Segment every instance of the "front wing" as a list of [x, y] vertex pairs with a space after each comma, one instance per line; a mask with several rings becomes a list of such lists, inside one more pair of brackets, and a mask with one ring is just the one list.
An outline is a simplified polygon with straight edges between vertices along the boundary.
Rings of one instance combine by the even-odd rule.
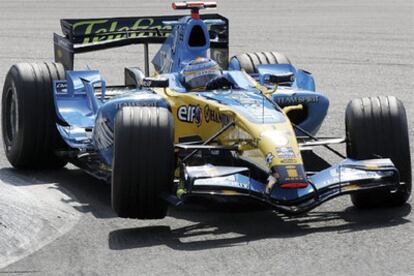
[[245, 167], [228, 167], [208, 165], [185, 167], [185, 184], [187, 188], [182, 197], [195, 195], [216, 196], [248, 196], [265, 202], [271, 205], [276, 209], [284, 213], [295, 214], [308, 211], [333, 198], [341, 195], [358, 192], [364, 190], [383, 189], [387, 189], [393, 192], [401, 185], [399, 181], [399, 173], [390, 159], [375, 159], [359, 161], [350, 159], [347, 159], [326, 169], [314, 174], [308, 178], [309, 186], [302, 188], [283, 188], [277, 184], [271, 184], [271, 177], [269, 177], [269, 183], [263, 183], [254, 179], [249, 176], [249, 169]]

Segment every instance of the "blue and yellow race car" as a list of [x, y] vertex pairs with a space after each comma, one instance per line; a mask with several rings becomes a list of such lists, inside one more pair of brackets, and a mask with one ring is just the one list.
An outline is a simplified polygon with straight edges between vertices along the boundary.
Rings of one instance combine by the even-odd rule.
[[[318, 137], [317, 133], [327, 113], [329, 104], [327, 97], [315, 90], [314, 78], [309, 72], [296, 68], [285, 55], [277, 52], [244, 53], [229, 58], [229, 24], [226, 18], [218, 14], [199, 15], [200, 10], [217, 6], [214, 2], [173, 2], [173, 9], [188, 9], [192, 13], [188, 16], [163, 16], [84, 19], [62, 19], [61, 23], [64, 36], [54, 34], [55, 62], [15, 64], [10, 68], [5, 81], [2, 100], [2, 130], [5, 153], [11, 164], [18, 169], [58, 169], [70, 162], [95, 177], [111, 183], [113, 208], [120, 217], [146, 219], [158, 219], [166, 216], [168, 204], [179, 204], [194, 196], [219, 197], [249, 197], [267, 203], [278, 211], [289, 214], [305, 212], [338, 195], [351, 194], [352, 203], [358, 207], [393, 206], [404, 204], [410, 198], [412, 178], [406, 114], [402, 102], [391, 96], [354, 99], [348, 104], [345, 117], [346, 133], [343, 137]], [[145, 57], [144, 71], [137, 67], [125, 68], [125, 85], [110, 87], [96, 70], [74, 70], [74, 58], [76, 54], [132, 44], [143, 44]], [[312, 152], [315, 147], [325, 147], [343, 159], [339, 163], [331, 165]], [[150, 44], [163, 44], [152, 60], [154, 70], [150, 76], [148, 48]], [[330, 146], [345, 143], [347, 156]]]

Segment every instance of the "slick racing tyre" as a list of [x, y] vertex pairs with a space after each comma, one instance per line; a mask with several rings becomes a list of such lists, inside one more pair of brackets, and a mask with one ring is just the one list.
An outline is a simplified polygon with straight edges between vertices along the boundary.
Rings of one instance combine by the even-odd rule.
[[64, 79], [64, 69], [62, 65], [58, 63], [21, 63], [12, 66], [7, 74], [3, 89], [2, 100], [2, 131], [4, 148], [6, 156], [10, 163], [15, 167], [21, 169], [56, 169], [64, 166], [66, 162], [55, 155], [55, 151], [64, 145], [56, 127], [56, 115], [53, 94], [53, 80], [59, 80]]
[[242, 54], [232, 57], [230, 62], [230, 66], [235, 70], [245, 70], [247, 74], [258, 73], [257, 65], [266, 64], [291, 64], [290, 60], [283, 54], [276, 52], [257, 52], [253, 53], [246, 53]]
[[360, 160], [378, 158], [390, 158], [400, 173], [400, 182], [404, 183], [397, 191], [392, 193], [388, 190], [383, 190], [369, 191], [356, 193], [351, 195], [351, 200], [356, 207], [363, 208], [376, 207], [399, 206], [404, 204], [408, 199], [411, 193], [412, 186], [409, 138], [407, 124], [406, 112], [402, 102], [396, 98], [391, 96], [374, 97], [357, 99], [352, 100], [348, 105], [346, 111], [346, 118], [347, 154], [349, 158]]
[[117, 113], [115, 122], [114, 155], [112, 167], [112, 207], [119, 216], [125, 218], [152, 219], [160, 219], [165, 217], [167, 212], [167, 203], [160, 197], [164, 193], [170, 193], [173, 184], [174, 162], [174, 127], [172, 115], [167, 109], [154, 107], [124, 107]]

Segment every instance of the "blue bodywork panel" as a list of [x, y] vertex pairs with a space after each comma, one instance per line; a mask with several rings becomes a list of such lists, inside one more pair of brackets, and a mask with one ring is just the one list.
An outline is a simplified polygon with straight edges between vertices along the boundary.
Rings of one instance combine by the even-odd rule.
[[57, 113], [58, 117], [72, 126], [85, 127], [94, 127], [94, 118], [102, 102], [94, 96], [94, 89], [95, 85], [100, 84], [102, 88], [102, 91], [105, 91], [105, 82], [102, 80], [98, 71], [66, 71], [66, 81], [55, 81], [55, 97]]
[[[210, 47], [209, 33], [206, 24], [200, 19], [193, 19], [189, 16], [185, 16], [178, 21], [172, 23], [175, 27], [170, 35], [155, 56], [152, 62], [156, 70], [161, 74], [168, 73], [179, 72], [186, 63], [198, 57], [207, 57], [207, 52]], [[190, 35], [192, 31], [196, 31], [201, 32], [197, 35], [205, 37], [204, 38], [199, 40], [205, 43], [196, 43], [192, 44], [190, 41]]]
[[[302, 104], [306, 110], [307, 114], [306, 118], [298, 124], [301, 128], [315, 135], [319, 129], [327, 113], [329, 105], [329, 101], [326, 96], [318, 92], [309, 91], [301, 90], [296, 90], [286, 87], [280, 87], [272, 96], [273, 101], [277, 103], [281, 107], [289, 105], [295, 105]], [[304, 134], [296, 130], [296, 135], [302, 135]]]
[[[319, 129], [325, 117], [326, 117], [329, 106], [329, 99], [321, 93], [315, 91], [315, 82], [313, 76], [308, 72], [300, 69], [296, 69], [292, 64], [263, 64], [257, 66], [258, 73], [252, 75], [260, 84], [272, 89], [272, 87], [265, 83], [263, 77], [268, 74], [275, 74], [277, 75], [289, 73], [293, 74], [294, 80], [291, 84], [278, 86], [276, 92], [272, 94], [272, 99], [281, 107], [302, 104], [307, 113], [306, 119], [297, 124], [303, 129], [315, 135]], [[240, 81], [244, 75], [240, 71], [240, 65], [237, 60], [233, 58], [230, 63], [229, 69], [234, 71], [228, 71], [235, 73], [230, 76], [236, 76], [235, 80]], [[248, 83], [243, 83], [241, 87], [246, 89], [252, 85]], [[304, 134], [296, 130], [296, 135], [302, 135]]]
[[[66, 81], [54, 81], [54, 96], [57, 116], [59, 121], [63, 123], [57, 125], [58, 130], [68, 145], [74, 148], [85, 149], [91, 146], [91, 132], [95, 124], [95, 118], [98, 111], [103, 102], [103, 98], [105, 94], [106, 86], [105, 81], [101, 79], [100, 75], [98, 71], [66, 71]], [[97, 98], [94, 94], [95, 86], [99, 85], [102, 96]]]
[[64, 141], [71, 147], [83, 151], [90, 150], [94, 150], [98, 151], [105, 162], [110, 166], [112, 162], [112, 150], [114, 123], [115, 116], [117, 111], [124, 106], [156, 106], [170, 108], [165, 99], [148, 89], [144, 89], [130, 88], [121, 95], [113, 97], [110, 101], [105, 101], [106, 89], [106, 82], [101, 77], [98, 71], [66, 71], [66, 81], [54, 81], [54, 95], [56, 110], [58, 121], [57, 127]]

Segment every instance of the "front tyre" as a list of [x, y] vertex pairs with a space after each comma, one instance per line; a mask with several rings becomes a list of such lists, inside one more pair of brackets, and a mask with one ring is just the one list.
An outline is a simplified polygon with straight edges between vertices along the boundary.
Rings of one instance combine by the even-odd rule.
[[402, 102], [396, 98], [391, 96], [381, 96], [377, 97], [369, 97], [352, 100], [348, 105], [346, 111], [346, 118], [347, 154], [349, 158], [360, 160], [378, 158], [390, 158], [400, 173], [400, 182], [404, 183], [396, 192], [392, 193], [388, 190], [382, 190], [359, 192], [351, 195], [351, 199], [354, 205], [359, 208], [397, 206], [403, 205], [409, 198], [412, 188], [411, 165], [409, 139], [406, 114], [405, 109]]
[[59, 134], [56, 125], [56, 114], [53, 93], [53, 80], [63, 80], [65, 75], [63, 66], [58, 63], [21, 63], [12, 66], [7, 74], [3, 89], [2, 100], [2, 127], [3, 143], [6, 156], [10, 163], [15, 167], [21, 169], [54, 169], [63, 167], [66, 162], [55, 155], [55, 151], [60, 148], [65, 146]]
[[172, 115], [167, 109], [155, 107], [125, 107], [117, 112], [115, 124], [113, 170], [112, 171], [112, 207], [119, 216], [125, 218], [150, 219], [160, 219], [165, 217], [167, 212], [167, 203], [160, 197], [164, 193], [170, 193], [173, 184], [174, 160], [174, 127]]

